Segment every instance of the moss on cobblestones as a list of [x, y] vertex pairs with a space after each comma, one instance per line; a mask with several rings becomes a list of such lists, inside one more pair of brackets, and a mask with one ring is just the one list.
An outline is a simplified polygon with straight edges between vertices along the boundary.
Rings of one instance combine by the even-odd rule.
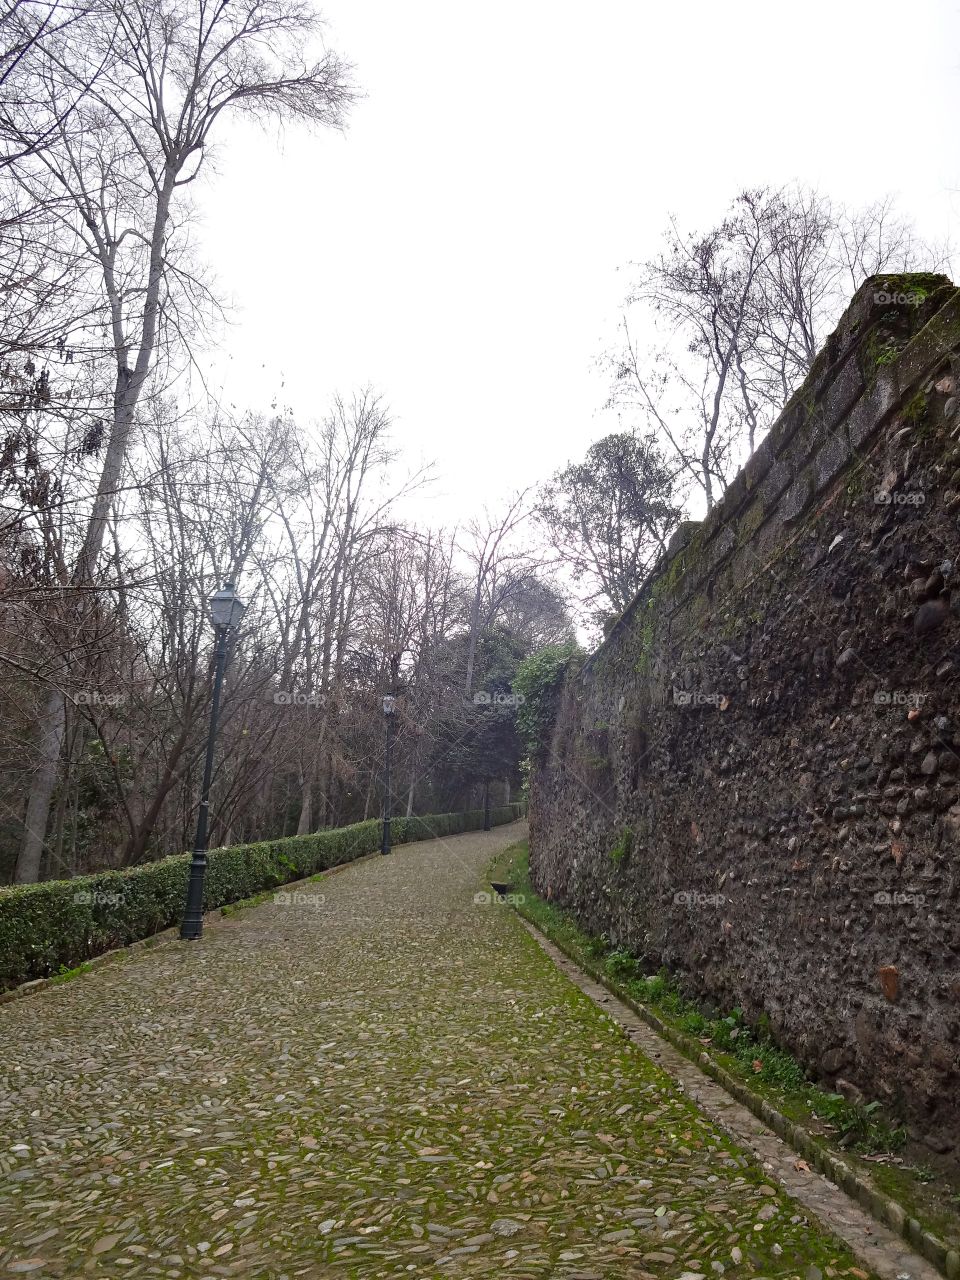
[[520, 912], [560, 947], [590, 965], [602, 964], [609, 986], [625, 996], [655, 1009], [658, 1017], [709, 1047], [712, 1058], [762, 1099], [772, 1102], [778, 1111], [859, 1166], [875, 1187], [893, 1198], [911, 1215], [955, 1249], [960, 1243], [960, 1184], [941, 1171], [932, 1187], [910, 1163], [864, 1163], [856, 1153], [896, 1152], [902, 1149], [906, 1132], [877, 1114], [872, 1105], [857, 1104], [823, 1090], [809, 1080], [800, 1063], [770, 1040], [764, 1027], [745, 1028], [738, 1010], [710, 1019], [697, 1012], [695, 1005], [683, 997], [665, 972], [646, 978], [629, 952], [611, 949], [606, 939], [593, 937], [581, 930], [569, 912], [538, 897], [530, 882], [526, 841], [505, 849], [495, 862], [495, 874], [512, 881], [520, 895]]
[[568, 1277], [738, 1276], [867, 1278], [844, 1248], [818, 1230], [619, 1028], [556, 969], [508, 908], [478, 894], [482, 869], [511, 836], [495, 831], [412, 846], [330, 877], [320, 905], [267, 903], [212, 926], [198, 945], [169, 941], [87, 978], [0, 1008], [0, 1032], [7, 1047], [0, 1082], [0, 1274], [139, 1276], [457, 1276]]

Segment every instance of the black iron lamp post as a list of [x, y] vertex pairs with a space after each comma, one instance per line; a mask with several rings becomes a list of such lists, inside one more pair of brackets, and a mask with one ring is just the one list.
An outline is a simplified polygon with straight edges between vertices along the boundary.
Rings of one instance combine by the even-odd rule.
[[484, 806], [483, 831], [491, 831], [490, 797], [490, 779], [486, 777], [484, 785]]
[[396, 704], [396, 698], [392, 695], [384, 695], [383, 700], [383, 708], [385, 724], [385, 750], [383, 828], [381, 847], [381, 854], [385, 855], [391, 853], [391, 843], [390, 820], [392, 806], [391, 799], [390, 761], [392, 736], [391, 730]]
[[228, 582], [209, 598], [209, 613], [215, 629], [215, 674], [205, 762], [195, 842], [180, 933], [181, 940], [195, 940], [201, 937], [203, 926], [203, 890], [207, 859], [209, 796], [211, 786], [219, 705], [226, 663], [228, 633], [238, 627], [246, 606], [236, 593], [234, 583]]

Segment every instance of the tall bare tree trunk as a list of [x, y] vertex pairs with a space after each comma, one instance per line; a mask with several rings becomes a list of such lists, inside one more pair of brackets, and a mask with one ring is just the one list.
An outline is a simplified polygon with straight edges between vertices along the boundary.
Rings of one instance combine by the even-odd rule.
[[[118, 297], [112, 275], [112, 261], [103, 263], [104, 281], [110, 308], [117, 365], [113, 403], [113, 421], [96, 494], [71, 584], [75, 588], [91, 583], [103, 546], [109, 515], [118, 492], [137, 404], [151, 366], [155, 347], [161, 281], [164, 274], [164, 237], [177, 172], [168, 168], [159, 196], [154, 218], [149, 271], [140, 339], [135, 368], [131, 369], [127, 360], [129, 347], [123, 331], [122, 300]], [[63, 695], [51, 693], [39, 717], [38, 730], [41, 746], [41, 763], [32, 781], [28, 803], [26, 827], [15, 873], [15, 883], [35, 883], [40, 871], [41, 855], [64, 742], [66, 719]]]
[[75, 718], [68, 715], [69, 724], [66, 730], [67, 746], [67, 758], [65, 775], [62, 780], [54, 821], [53, 840], [53, 863], [59, 869], [65, 866], [63, 855], [66, 817], [74, 776], [74, 771], [78, 755], [77, 747], [82, 737], [82, 725], [78, 723]]
[[14, 879], [17, 884], [35, 883], [39, 877], [51, 802], [57, 779], [66, 723], [65, 698], [59, 690], [51, 690], [40, 717], [40, 761], [32, 779], [26, 815], [23, 841], [16, 865]]
[[316, 806], [315, 827], [318, 830], [334, 825], [333, 820], [334, 801], [333, 790], [334, 785], [332, 753], [328, 749], [322, 757], [322, 769], [320, 777], [321, 787], [319, 801]]
[[296, 833], [298, 836], [308, 834], [312, 827], [312, 814], [313, 782], [309, 774], [301, 780], [301, 806]]

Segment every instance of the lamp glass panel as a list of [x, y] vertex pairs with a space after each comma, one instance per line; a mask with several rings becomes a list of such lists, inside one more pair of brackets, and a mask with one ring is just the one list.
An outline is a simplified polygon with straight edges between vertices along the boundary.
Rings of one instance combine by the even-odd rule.
[[209, 604], [210, 615], [216, 627], [234, 628], [238, 626], [246, 607], [244, 603], [237, 595], [233, 584], [228, 583], [210, 597]]

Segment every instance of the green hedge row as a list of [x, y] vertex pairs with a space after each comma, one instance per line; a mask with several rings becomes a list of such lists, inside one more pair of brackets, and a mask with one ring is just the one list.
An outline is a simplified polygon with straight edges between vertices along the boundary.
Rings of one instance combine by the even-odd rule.
[[[0, 990], [73, 967], [105, 951], [140, 940], [179, 922], [183, 907], [191, 855], [183, 854], [120, 871], [112, 871], [34, 885], [0, 887]], [[205, 880], [204, 907], [208, 911], [379, 850], [383, 823], [371, 820], [338, 829], [211, 850]], [[392, 819], [391, 837], [394, 844], [440, 837], [481, 828], [484, 816], [482, 811]], [[491, 809], [491, 824], [498, 825], [518, 819], [521, 806], [512, 805]]]

